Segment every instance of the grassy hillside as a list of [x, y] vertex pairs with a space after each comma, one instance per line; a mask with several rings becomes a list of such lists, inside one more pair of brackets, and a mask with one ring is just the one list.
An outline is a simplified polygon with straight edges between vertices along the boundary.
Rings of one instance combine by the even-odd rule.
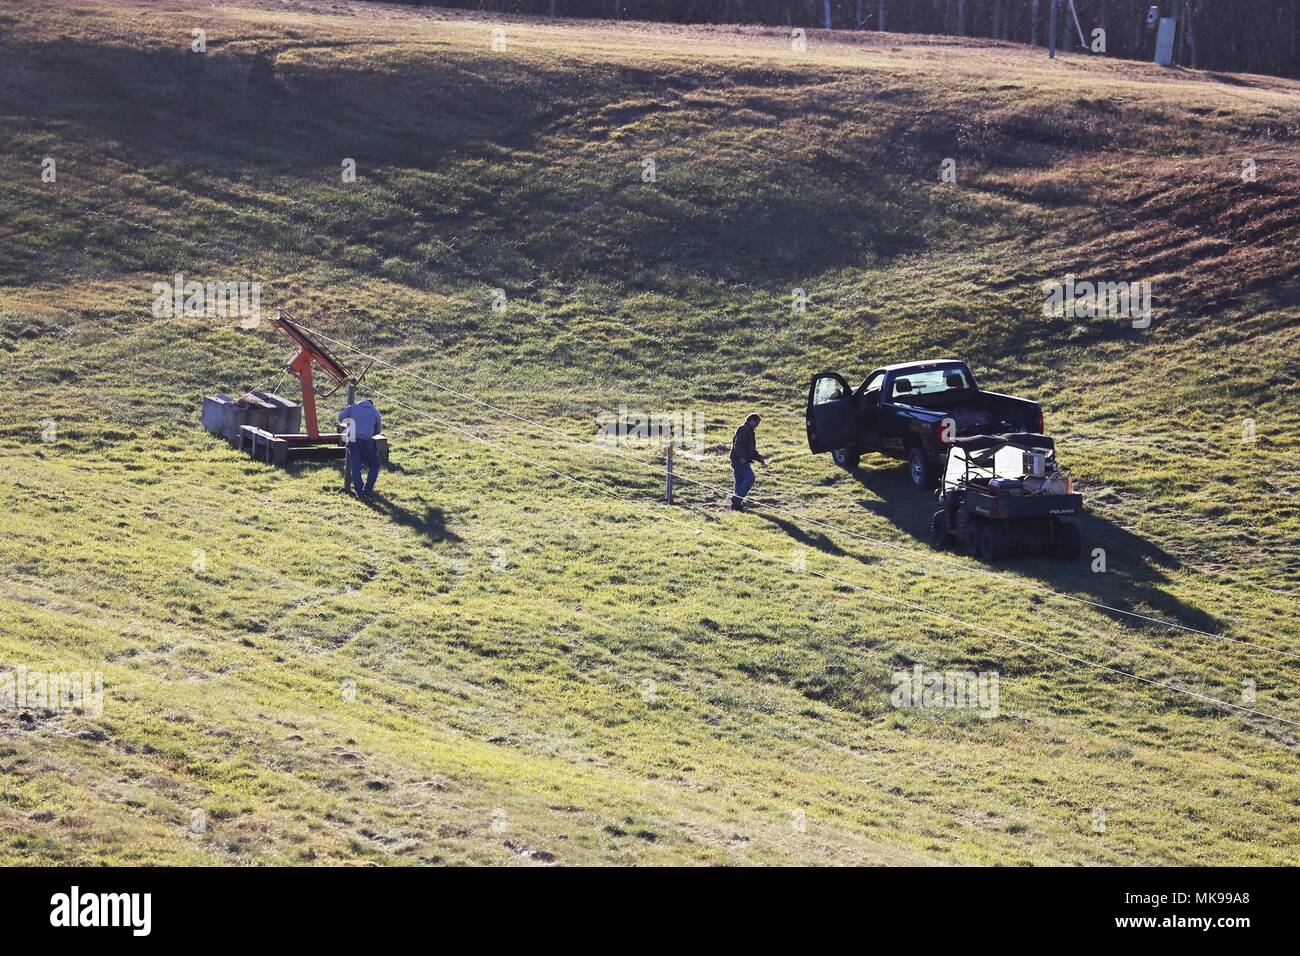
[[[0, 525], [0, 667], [104, 672], [104, 714], [0, 710], [0, 861], [222, 863], [1287, 863], [1296, 859], [1297, 632], [1300, 336], [1300, 83], [1253, 76], [1211, 75], [936, 38], [812, 33], [802, 53], [780, 31], [490, 19], [372, 4], [59, 1], [0, 8], [0, 457], [12, 488]], [[890, 461], [869, 458], [855, 477], [806, 452], [801, 410], [810, 374], [830, 367], [858, 377], [879, 364], [939, 353], [965, 356], [990, 388], [1039, 398], [1088, 504], [1087, 545], [1106, 549], [1107, 571], [1024, 558], [989, 572], [957, 554], [938, 562], [919, 540], [933, 507]], [[197, 427], [201, 395], [273, 383], [288, 352], [274, 334], [225, 318], [154, 318], [152, 285], [174, 277], [261, 282], [264, 312], [283, 304], [323, 332], [531, 422], [376, 365], [394, 463], [372, 508], [339, 495], [337, 468], [274, 471], [240, 457]], [[690, 485], [662, 504], [662, 461], [649, 450], [593, 448], [597, 414], [629, 408], [704, 413], [709, 455], [678, 463]], [[1042, 282], [1065, 277], [1154, 282], [1155, 319], [1146, 330], [1121, 320], [1043, 318]], [[999, 672], [1002, 716], [892, 708], [890, 675], [912, 667]], [[730, 431], [749, 408], [764, 412], [759, 444], [773, 459], [754, 493], [775, 507], [744, 516], [723, 509]], [[1173, 629], [1099, 605], [1184, 624]]]

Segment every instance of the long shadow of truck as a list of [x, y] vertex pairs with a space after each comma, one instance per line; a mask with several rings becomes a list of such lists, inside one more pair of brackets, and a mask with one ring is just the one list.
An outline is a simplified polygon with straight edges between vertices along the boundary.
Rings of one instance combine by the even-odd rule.
[[[1013, 582], [1020, 579], [1130, 612], [1146, 613], [1191, 627], [1216, 632], [1223, 626], [1215, 617], [1166, 593], [1170, 573], [1182, 567], [1177, 557], [1101, 515], [1087, 511], [1079, 520], [1083, 538], [1083, 558], [1076, 562], [1062, 562], [1027, 552], [1015, 553], [994, 572]], [[929, 551], [926, 544], [932, 516], [938, 505], [933, 495], [917, 492], [905, 471], [889, 466], [856, 469], [850, 473], [857, 482], [876, 497], [860, 497], [857, 503], [864, 509], [883, 518], [914, 539], [917, 551]], [[1095, 548], [1104, 549], [1106, 571], [1093, 571]], [[944, 555], [945, 560], [962, 561], [957, 555]], [[886, 463], [871, 461], [870, 467]]]

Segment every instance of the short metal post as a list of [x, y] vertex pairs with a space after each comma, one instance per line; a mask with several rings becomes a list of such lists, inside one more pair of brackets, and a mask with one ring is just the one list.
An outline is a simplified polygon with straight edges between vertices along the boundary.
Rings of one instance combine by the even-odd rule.
[[[344, 494], [352, 491], [352, 479], [351, 458], [352, 450], [351, 443], [347, 441], [348, 432], [345, 426], [342, 437], [345, 448], [345, 453], [343, 461], [344, 481], [343, 488]], [[356, 388], [355, 384], [349, 384], [347, 391], [347, 403], [349, 407], [355, 403]]]
[[669, 445], [666, 450], [665, 456], [666, 462], [666, 502], [672, 504], [674, 500], [673, 494], [674, 490], [673, 486], [674, 464], [674, 451], [673, 446]]

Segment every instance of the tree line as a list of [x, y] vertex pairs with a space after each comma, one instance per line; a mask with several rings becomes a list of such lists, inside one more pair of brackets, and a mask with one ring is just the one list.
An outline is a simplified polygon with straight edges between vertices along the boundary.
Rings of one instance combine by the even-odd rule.
[[[505, 13], [584, 18], [626, 19], [688, 24], [754, 24], [827, 29], [862, 30], [983, 37], [1045, 46], [1053, 0], [436, 0], [404, 0], [409, 3]], [[1152, 60], [1157, 32], [1147, 24], [1152, 6], [1160, 17], [1176, 17], [1179, 27], [1174, 52], [1176, 63], [1205, 69], [1300, 76], [1300, 0], [1073, 0], [1058, 0], [1058, 47], [1132, 59]]]

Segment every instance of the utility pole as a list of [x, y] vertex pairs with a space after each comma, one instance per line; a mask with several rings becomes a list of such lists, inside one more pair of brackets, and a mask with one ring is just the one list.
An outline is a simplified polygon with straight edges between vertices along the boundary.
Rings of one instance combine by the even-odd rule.
[[[352, 444], [348, 441], [349, 429], [344, 422], [343, 437], [345, 452], [343, 463], [344, 481], [343, 490], [345, 494], [352, 491], [352, 471], [351, 466]], [[347, 406], [351, 406], [355, 403], [356, 387], [355, 383], [349, 383], [347, 391]]]
[[1049, 58], [1055, 58], [1057, 45], [1058, 12], [1059, 0], [1049, 0], [1050, 5], [1049, 28]]
[[1175, 36], [1172, 60], [1173, 64], [1178, 65], [1185, 59], [1185, 53], [1186, 33], [1183, 18], [1183, 0], [1172, 0], [1172, 18], [1174, 22]]
[[1185, 20], [1184, 31], [1184, 50], [1188, 54], [1187, 59], [1188, 65], [1194, 69], [1198, 67], [1195, 28], [1194, 23], [1196, 14], [1196, 10], [1193, 0], [1186, 0], [1183, 6]]

